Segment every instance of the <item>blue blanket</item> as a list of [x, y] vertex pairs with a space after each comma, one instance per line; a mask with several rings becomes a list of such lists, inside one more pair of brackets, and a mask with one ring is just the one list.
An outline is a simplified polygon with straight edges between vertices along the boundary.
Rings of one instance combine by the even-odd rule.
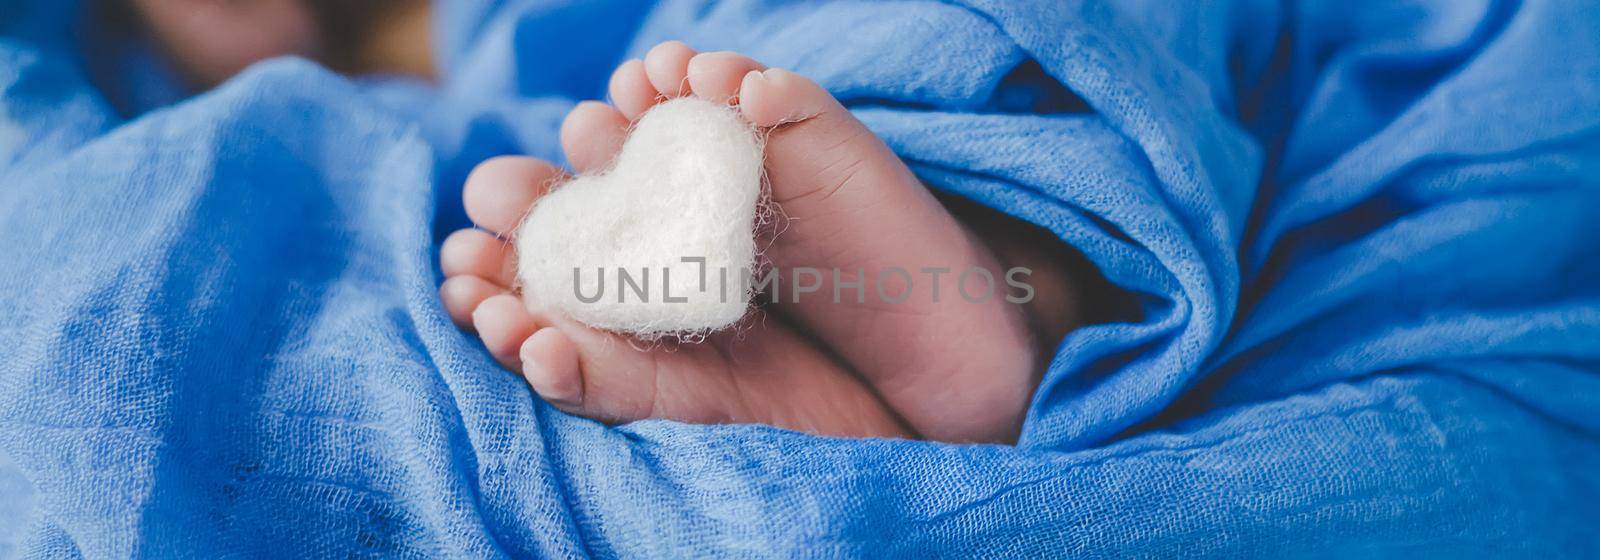
[[[0, 556], [553, 557], [1349, 555], [1598, 556], [1600, 541], [1600, 159], [1600, 14], [1585, 0], [1235, 1], [912, 0], [874, 3], [505, 1], [436, 3], [441, 87], [391, 80], [350, 81], [302, 60], [266, 61], [211, 92], [184, 98], [147, 46], [84, 24], [76, 2], [0, 0]], [[447, 319], [436, 296], [438, 240], [466, 222], [457, 199], [465, 172], [488, 155], [522, 153], [559, 160], [555, 129], [574, 101], [601, 97], [612, 66], [669, 37], [702, 49], [736, 49], [816, 78], [845, 101], [931, 185], [1044, 227], [1084, 254], [1116, 289], [1094, 296], [1117, 313], [1061, 342], [1014, 447], [821, 438], [760, 426], [698, 426], [652, 420], [613, 428], [562, 414], [541, 402]]]

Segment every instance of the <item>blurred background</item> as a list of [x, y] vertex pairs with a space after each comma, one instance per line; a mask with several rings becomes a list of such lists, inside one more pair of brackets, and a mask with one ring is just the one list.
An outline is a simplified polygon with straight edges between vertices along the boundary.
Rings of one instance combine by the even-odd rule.
[[[297, 56], [314, 60], [331, 69], [351, 75], [386, 74], [430, 80], [436, 78], [430, 17], [432, 9], [430, 0], [91, 0], [85, 13], [87, 28], [99, 31], [88, 35], [86, 50], [106, 83], [133, 83], [126, 105], [153, 106], [188, 93], [210, 88], [259, 61], [278, 56]], [[130, 73], [142, 74], [144, 78], [130, 80]]]

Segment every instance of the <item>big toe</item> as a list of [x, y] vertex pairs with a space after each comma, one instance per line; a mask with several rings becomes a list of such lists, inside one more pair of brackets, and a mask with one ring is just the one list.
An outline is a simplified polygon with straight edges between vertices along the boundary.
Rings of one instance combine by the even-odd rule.
[[[788, 212], [827, 214], [881, 208], [887, 203], [900, 205], [913, 200], [916, 207], [938, 205], [887, 145], [883, 143], [826, 90], [808, 78], [786, 70], [775, 68], [744, 73], [739, 88], [739, 108], [748, 121], [760, 127], [776, 127], [767, 139], [767, 167], [773, 198]], [[823, 206], [812, 207], [819, 202], [832, 199]]]
[[758, 126], [767, 127], [819, 117], [828, 117], [845, 112], [844, 108], [829, 92], [808, 78], [780, 68], [746, 72], [741, 78], [740, 93], [740, 106], [747, 119]]

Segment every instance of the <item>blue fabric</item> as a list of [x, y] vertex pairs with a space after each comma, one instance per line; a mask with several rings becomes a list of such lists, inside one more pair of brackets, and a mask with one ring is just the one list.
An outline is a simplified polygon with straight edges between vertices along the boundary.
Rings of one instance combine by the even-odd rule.
[[[439, 2], [441, 88], [397, 81], [351, 82], [301, 60], [268, 61], [206, 94], [157, 108], [160, 76], [138, 49], [108, 49], [70, 1], [0, 1], [0, 557], [314, 556], [597, 557], [1394, 555], [1600, 557], [1600, 219], [1600, 12], [1585, 0], [1240, 1], [672, 2]], [[736, 49], [814, 77], [850, 104], [929, 184], [1045, 227], [1085, 254], [1117, 289], [1093, 296], [1124, 313], [1068, 336], [1042, 379], [1018, 447], [818, 438], [770, 428], [647, 421], [611, 428], [553, 411], [449, 323], [436, 296], [439, 234], [466, 224], [457, 198], [464, 173], [484, 157], [507, 152], [557, 158], [556, 126], [576, 99], [601, 97], [611, 67], [670, 37], [703, 49]]]

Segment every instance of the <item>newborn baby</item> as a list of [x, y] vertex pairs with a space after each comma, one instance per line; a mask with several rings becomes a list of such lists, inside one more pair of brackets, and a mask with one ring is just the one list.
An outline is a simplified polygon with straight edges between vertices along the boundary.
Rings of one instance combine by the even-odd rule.
[[433, 72], [428, 30], [428, 0], [120, 0], [102, 4], [115, 20], [129, 19], [146, 30], [167, 53], [192, 85], [210, 88], [259, 60], [278, 56], [295, 55], [314, 59], [336, 70], [353, 73], [380, 72], [430, 77]]
[[[778, 270], [842, 271], [841, 284], [868, 281], [867, 291], [889, 293], [897, 304], [875, 297], [834, 299], [834, 276], [821, 273], [814, 293], [786, 293], [733, 328], [694, 343], [648, 345], [582, 324], [539, 303], [519, 289], [511, 241], [526, 214], [566, 172], [546, 161], [508, 156], [481, 163], [464, 185], [465, 208], [479, 229], [460, 230], [446, 239], [440, 251], [443, 305], [457, 325], [475, 331], [500, 364], [522, 374], [541, 398], [570, 413], [614, 424], [653, 417], [700, 423], [762, 423], [827, 435], [913, 437], [956, 442], [1014, 442], [1050, 351], [1082, 318], [1070, 250], [1048, 233], [959, 200], [936, 198], [889, 148], [821, 87], [805, 77], [729, 52], [698, 53], [680, 42], [667, 42], [616, 69], [610, 80], [610, 103], [583, 102], [572, 111], [559, 132], [568, 160], [579, 174], [604, 168], [620, 148], [632, 124], [654, 105], [686, 95], [729, 106], [766, 137], [764, 170], [771, 201], [781, 208], [783, 228], [765, 232], [763, 256]], [[140, 19], [197, 86], [213, 85], [258, 59], [285, 54], [309, 55], [343, 70], [428, 74], [426, 2], [404, 1], [350, 31], [349, 13], [371, 13], [374, 0], [245, 0], [132, 0]], [[974, 302], [958, 294], [956, 274], [984, 269], [1000, 291], [1021, 279], [1032, 293], [1025, 304], [994, 296]], [[881, 274], [890, 269], [950, 271], [941, 278], [919, 272], [915, 278]], [[1032, 272], [1026, 278], [1007, 273], [1021, 267]]]
[[516, 288], [516, 255], [509, 241], [531, 207], [565, 174], [551, 163], [524, 157], [502, 157], [480, 164], [464, 186], [465, 208], [478, 227], [451, 234], [441, 249], [443, 304], [457, 324], [475, 331], [502, 365], [521, 374], [542, 398], [566, 412], [607, 422], [660, 418], [700, 423], [763, 423], [828, 435], [914, 437], [960, 442], [1014, 442], [1051, 345], [1079, 322], [1058, 240], [1044, 246], [1021, 228], [969, 208], [977, 217], [964, 223], [923, 186], [899, 158], [823, 88], [805, 77], [729, 52], [698, 53], [680, 42], [666, 42], [614, 70], [610, 84], [611, 103], [586, 102], [576, 106], [561, 128], [561, 145], [579, 174], [604, 168], [622, 145], [631, 124], [657, 103], [684, 95], [735, 105], [740, 116], [767, 134], [765, 169], [772, 201], [782, 209], [786, 226], [765, 244], [773, 267], [849, 271], [841, 283], [902, 276], [877, 274], [884, 269], [963, 271], [978, 268], [1001, 280], [1014, 266], [1033, 270], [1026, 283], [1037, 292], [1026, 306], [998, 297], [974, 301], [955, 295], [953, 276], [941, 285], [925, 276], [887, 288], [901, 303], [833, 297], [833, 276], [822, 273], [818, 291], [779, 298], [743, 328], [714, 334], [700, 343], [641, 347], [622, 335], [591, 328], [532, 300]]

